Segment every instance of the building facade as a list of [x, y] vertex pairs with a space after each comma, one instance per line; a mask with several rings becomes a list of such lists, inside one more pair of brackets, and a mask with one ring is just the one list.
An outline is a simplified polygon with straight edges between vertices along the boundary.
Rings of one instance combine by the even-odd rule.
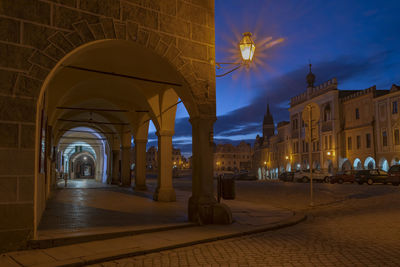
[[241, 170], [251, 170], [252, 149], [251, 145], [243, 141], [236, 146], [229, 144], [219, 144], [215, 146], [214, 153], [214, 170], [217, 172], [230, 171], [237, 172]]
[[[279, 174], [285, 171], [294, 171], [302, 169], [309, 169], [311, 163], [313, 168], [325, 171], [332, 174], [339, 170], [350, 169], [368, 169], [379, 168], [387, 171], [391, 165], [399, 164], [400, 154], [400, 136], [398, 108], [400, 93], [400, 87], [394, 84], [390, 90], [377, 90], [375, 86], [361, 90], [339, 90], [336, 78], [314, 87], [315, 75], [310, 71], [306, 78], [308, 86], [305, 92], [297, 96], [291, 98], [289, 111], [290, 115], [290, 122], [281, 122], [277, 124], [277, 130], [273, 136], [267, 135], [264, 129], [268, 128], [264, 118], [263, 127], [263, 137], [257, 136], [254, 144], [253, 168], [259, 179], [272, 178], [277, 178]], [[311, 102], [318, 107], [319, 118], [315, 123], [315, 133], [311, 142], [306, 138], [307, 122], [303, 122], [302, 113]], [[311, 149], [312, 162], [309, 162], [309, 153]]]

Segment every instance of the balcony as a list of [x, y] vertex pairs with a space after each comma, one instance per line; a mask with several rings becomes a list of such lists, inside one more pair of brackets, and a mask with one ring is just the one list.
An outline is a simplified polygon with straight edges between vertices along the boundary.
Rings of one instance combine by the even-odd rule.
[[332, 131], [333, 127], [333, 121], [329, 120], [331, 121], [323, 121], [321, 127], [321, 131], [324, 132]]

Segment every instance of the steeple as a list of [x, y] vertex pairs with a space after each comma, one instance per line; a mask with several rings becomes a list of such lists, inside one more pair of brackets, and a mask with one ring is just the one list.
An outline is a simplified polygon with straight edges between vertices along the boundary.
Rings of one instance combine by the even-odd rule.
[[308, 87], [314, 87], [315, 77], [316, 76], [312, 73], [311, 69], [312, 65], [310, 62], [309, 67], [309, 72], [307, 76], [306, 75], [307, 84], [308, 82]]
[[267, 105], [267, 109], [266, 113], [264, 117], [263, 124], [263, 136], [264, 138], [268, 138], [274, 135], [275, 131], [274, 123], [272, 115], [270, 112], [269, 106], [269, 102]]

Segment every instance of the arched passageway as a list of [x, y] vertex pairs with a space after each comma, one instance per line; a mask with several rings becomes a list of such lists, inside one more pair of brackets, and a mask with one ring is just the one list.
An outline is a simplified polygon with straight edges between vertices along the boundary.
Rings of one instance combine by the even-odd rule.
[[361, 161], [359, 158], [356, 158], [353, 163], [353, 168], [356, 170], [361, 170], [363, 169]]
[[387, 158], [381, 158], [379, 162], [379, 168], [385, 171], [388, 171], [389, 169], [389, 165], [387, 160], [385, 159]]
[[342, 170], [351, 170], [352, 168], [351, 162], [347, 159], [345, 159], [342, 165]]
[[[212, 129], [215, 118], [215, 107], [204, 106], [201, 114], [193, 96], [192, 89], [181, 73], [166, 60], [149, 49], [128, 41], [120, 40], [101, 40], [81, 46], [60, 61], [47, 78], [42, 88], [38, 110], [38, 122], [46, 118], [46, 124], [51, 126], [51, 134], [54, 138], [53, 144], [57, 144], [57, 152], [62, 154], [61, 165], [52, 168], [64, 166], [62, 171], [76, 177], [75, 168], [79, 168], [79, 175], [86, 173], [94, 174], [94, 178], [104, 183], [113, 183], [131, 187], [131, 150], [132, 136], [135, 150], [135, 175], [134, 186], [135, 190], [145, 190], [146, 149], [149, 121], [154, 123], [158, 140], [158, 165], [157, 186], [154, 193], [154, 201], [176, 201], [175, 193], [172, 183], [172, 137], [174, 133], [176, 106], [182, 101], [189, 114], [192, 127], [193, 176], [192, 197], [188, 200], [189, 212], [189, 220], [194, 221], [200, 220], [204, 223], [231, 223], [230, 210], [226, 206], [217, 204], [213, 192], [212, 175], [213, 171], [212, 158]], [[85, 151], [93, 156], [93, 164], [85, 165], [75, 165], [79, 160], [78, 154]], [[44, 208], [44, 194], [37, 192], [38, 215]], [[215, 213], [199, 208], [205, 205], [221, 212]], [[98, 131], [90, 131], [94, 126]], [[220, 214], [216, 218], [213, 214]], [[75, 141], [66, 142], [70, 139]]]
[[286, 170], [287, 172], [291, 172], [291, 165], [292, 164], [288, 163], [286, 165]]
[[396, 157], [394, 157], [391, 162], [391, 166], [396, 165], [400, 165], [400, 158]]
[[367, 157], [365, 160], [364, 165], [364, 169], [375, 169], [376, 167], [375, 160], [371, 157]]

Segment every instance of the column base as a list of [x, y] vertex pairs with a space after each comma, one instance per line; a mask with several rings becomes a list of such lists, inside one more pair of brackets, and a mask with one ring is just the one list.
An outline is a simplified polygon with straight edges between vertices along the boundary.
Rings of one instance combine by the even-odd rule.
[[146, 191], [147, 190], [147, 186], [145, 185], [135, 185], [134, 188], [135, 191]]
[[175, 202], [176, 200], [176, 194], [174, 189], [172, 188], [157, 188], [153, 196], [153, 198], [155, 201], [166, 202]]
[[207, 201], [202, 201], [198, 199], [191, 198], [189, 199], [188, 210], [189, 221], [198, 223], [199, 224], [230, 224], [233, 222], [232, 217], [232, 213], [230, 209], [226, 204], [222, 203], [217, 203], [215, 200], [211, 199]]

